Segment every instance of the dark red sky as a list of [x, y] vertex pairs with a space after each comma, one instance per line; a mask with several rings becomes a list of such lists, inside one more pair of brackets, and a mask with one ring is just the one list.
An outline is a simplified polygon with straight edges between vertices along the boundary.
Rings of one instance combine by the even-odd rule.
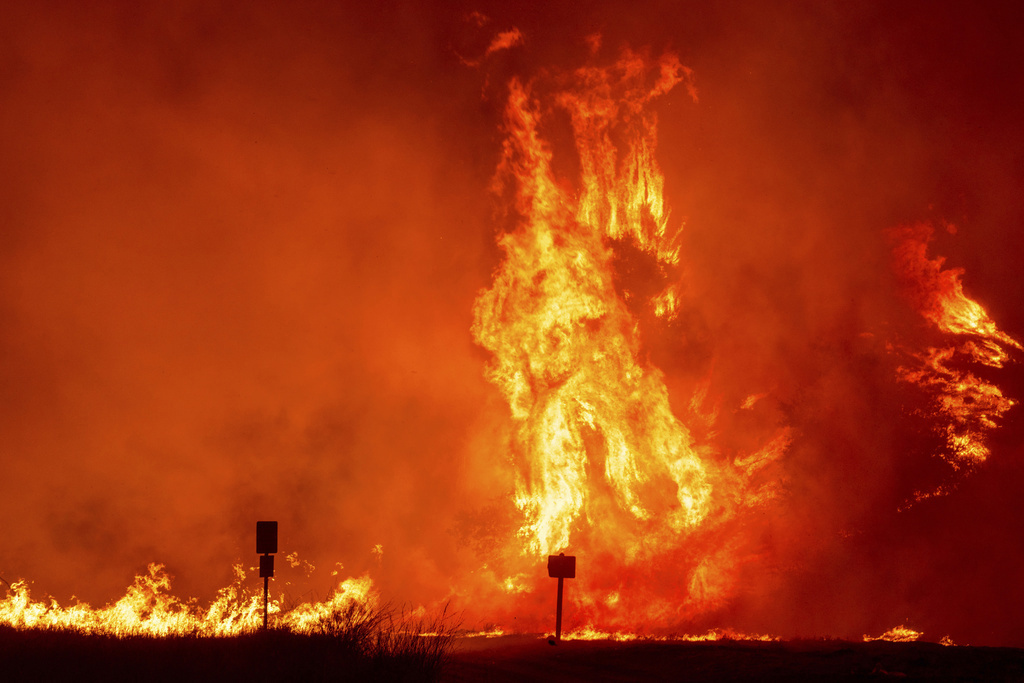
[[[849, 635], [906, 621], [935, 638], [948, 633], [957, 641], [1024, 644], [1019, 616], [1024, 436], [1017, 407], [993, 443], [993, 458], [953, 495], [896, 514], [897, 505], [924, 479], [899, 390], [891, 389], [882, 338], [925, 339], [889, 277], [885, 229], [904, 222], [954, 223], [956, 235], [939, 229], [935, 250], [966, 270], [965, 285], [1010, 335], [1023, 339], [1024, 21], [1012, 4], [803, 2], [565, 3], [538, 10], [532, 4], [336, 3], [4, 3], [0, 45], [0, 576], [32, 578], [38, 590], [104, 603], [149, 561], [167, 562], [180, 594], [205, 596], [228, 581], [233, 560], [251, 561], [251, 521], [278, 518], [284, 549], [355, 575], [372, 568], [384, 589], [413, 602], [438, 599], [487, 558], [483, 512], [506, 498], [511, 476], [501, 453], [507, 408], [482, 376], [486, 357], [469, 336], [473, 301], [499, 262], [488, 186], [500, 151], [503, 82], [581, 64], [585, 36], [600, 31], [609, 59], [624, 45], [674, 51], [695, 74], [700, 104], [675, 91], [659, 108], [659, 155], [674, 220], [686, 220], [687, 290], [693, 311], [675, 337], [649, 344], [677, 396], [713, 361], [724, 402], [757, 390], [774, 391], [775, 413], [800, 433], [789, 463], [794, 501], [778, 519], [774, 590], [751, 589], [723, 619], [772, 632]], [[516, 26], [525, 44], [470, 67], [495, 33]], [[1019, 364], [997, 376], [1009, 395], [1024, 398]]]

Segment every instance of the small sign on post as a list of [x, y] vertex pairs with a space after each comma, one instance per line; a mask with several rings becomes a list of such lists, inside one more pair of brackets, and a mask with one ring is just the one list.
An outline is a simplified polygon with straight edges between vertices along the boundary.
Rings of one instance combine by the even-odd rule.
[[259, 576], [265, 578], [269, 578], [274, 576], [274, 556], [269, 554], [260, 556], [260, 572]]
[[278, 533], [278, 521], [257, 521], [256, 538], [257, 553], [261, 554], [260, 561], [260, 575], [264, 580], [264, 594], [263, 627], [265, 631], [268, 626], [268, 596], [269, 580], [274, 574], [274, 560], [273, 553], [277, 552], [278, 543], [277, 539]]
[[548, 559], [548, 569], [549, 577], [558, 578], [556, 616], [556, 637], [548, 642], [553, 645], [560, 641], [562, 614], [563, 590], [563, 583], [565, 578], [575, 578], [576, 574], [576, 556], [566, 556], [563, 552], [557, 556], [551, 555]]
[[277, 552], [278, 521], [258, 521], [256, 530], [257, 536], [257, 548], [256, 552], [259, 554], [273, 554]]

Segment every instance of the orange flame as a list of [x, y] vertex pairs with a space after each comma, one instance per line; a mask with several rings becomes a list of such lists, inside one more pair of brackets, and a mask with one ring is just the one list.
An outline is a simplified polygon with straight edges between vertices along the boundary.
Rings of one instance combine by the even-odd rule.
[[876, 637], [867, 635], [863, 635], [863, 641], [866, 642], [879, 641], [879, 640], [891, 642], [916, 642], [923, 634], [923, 632], [917, 631], [904, 625], [900, 625], [895, 627]]
[[641, 640], [646, 641], [695, 642], [748, 641], [771, 642], [778, 641], [779, 637], [762, 634], [748, 634], [728, 629], [712, 629], [702, 634], [689, 634], [666, 636], [644, 636], [627, 632], [605, 632], [589, 626], [574, 630], [562, 636], [562, 640], [608, 640], [622, 642]]
[[927, 259], [927, 249], [934, 230], [930, 225], [921, 224], [892, 231], [897, 243], [894, 249], [894, 261], [897, 272], [907, 284], [911, 298], [923, 316], [943, 332], [969, 337], [958, 350], [975, 361], [999, 369], [1009, 358], [1006, 348], [1024, 349], [1019, 342], [1000, 330], [981, 305], [964, 294], [961, 278], [965, 272], [962, 268], [942, 269], [945, 258]]
[[[161, 564], [150, 564], [147, 573], [137, 576], [125, 595], [113, 604], [98, 609], [80, 602], [64, 608], [55, 601], [34, 601], [24, 580], [11, 585], [6, 598], [0, 601], [0, 624], [20, 629], [58, 629], [122, 637], [142, 635], [149, 636], [187, 635], [211, 637], [231, 636], [256, 630], [262, 627], [263, 596], [261, 590], [247, 590], [243, 585], [246, 575], [240, 564], [233, 567], [237, 578], [233, 584], [219, 591], [216, 599], [205, 609], [198, 606], [194, 600], [182, 601], [169, 593], [172, 582]], [[336, 614], [361, 610], [372, 610], [378, 603], [378, 597], [368, 576], [343, 580], [325, 601], [300, 604], [288, 610], [283, 609], [281, 600], [271, 599], [268, 612], [274, 616], [274, 626], [298, 633], [312, 633]]]
[[[961, 367], [965, 363], [1000, 368], [1008, 361], [1010, 349], [1022, 350], [1021, 344], [1000, 330], [981, 305], [965, 295], [961, 280], [963, 269], [943, 269], [944, 258], [928, 259], [927, 249], [932, 237], [932, 226], [922, 224], [895, 230], [894, 268], [905, 285], [910, 299], [922, 316], [941, 332], [959, 337], [957, 342], [910, 355], [914, 363], [897, 369], [899, 379], [921, 387], [932, 396], [936, 413], [945, 422], [944, 433], [947, 450], [943, 456], [955, 470], [985, 461], [990, 453], [986, 440], [986, 434], [997, 426], [997, 422], [1016, 402], [1004, 396], [996, 385]], [[941, 488], [933, 493], [916, 493], [917, 500], [945, 491]]]
[[[750, 485], [756, 473], [783, 455], [791, 439], [785, 428], [757, 453], [739, 455], [730, 462], [674, 414], [662, 372], [641, 355], [641, 320], [672, 319], [682, 307], [677, 271], [681, 258], [678, 230], [671, 227], [663, 196], [663, 177], [654, 157], [657, 123], [652, 104], [682, 82], [696, 100], [690, 73], [672, 54], [655, 61], [627, 50], [613, 66], [582, 68], [557, 81], [553, 94], [547, 85], [512, 80], [505, 115], [506, 141], [493, 188], [510, 199], [515, 227], [498, 239], [505, 256], [491, 287], [477, 297], [472, 331], [477, 342], [493, 354], [485, 373], [507, 398], [514, 427], [515, 503], [524, 518], [519, 531], [521, 552], [533, 558], [584, 545], [592, 558], [604, 550], [630, 565], [679, 548], [684, 537], [741, 507], [755, 505], [773, 496], [777, 483]], [[735, 560], [726, 548], [697, 559], [683, 584], [685, 608], [696, 611], [720, 604]], [[568, 115], [580, 167], [576, 193], [553, 172], [554, 151], [543, 133], [551, 115]], [[618, 591], [607, 588], [575, 598], [595, 610], [624, 610]], [[696, 387], [691, 405], [695, 422], [710, 432], [714, 411], [700, 414], [708, 386]], [[683, 609], [678, 602], [648, 607], [648, 611]], [[646, 278], [631, 278], [631, 269], [644, 271]]]
[[[598, 512], [588, 505], [588, 481], [596, 464], [620, 508], [639, 521], [662, 516], [676, 531], [697, 524], [706, 516], [710, 489], [705, 466], [688, 430], [672, 413], [660, 371], [637, 363], [638, 343], [635, 320], [616, 290], [609, 240], [629, 240], [662, 263], [676, 262], [679, 250], [671, 246], [661, 196], [662, 180], [652, 159], [654, 118], [642, 114], [643, 106], [684, 78], [686, 73], [674, 58], [662, 59], [655, 84], [645, 86], [646, 62], [630, 53], [613, 69], [582, 69], [575, 77], [590, 87], [558, 93], [555, 101], [571, 115], [580, 155], [582, 196], [577, 203], [558, 185], [551, 170], [551, 151], [539, 135], [540, 112], [527, 87], [513, 80], [507, 110], [508, 137], [498, 178], [516, 181], [516, 206], [523, 219], [520, 228], [500, 238], [506, 258], [493, 287], [478, 298], [473, 332], [478, 342], [494, 354], [487, 377], [504, 390], [519, 428], [517, 444], [521, 452], [516, 502], [528, 520], [521, 530], [530, 553], [544, 555], [568, 547], [572, 524], [582, 515]], [[610, 130], [620, 115], [629, 116], [633, 140], [624, 160], [619, 163]], [[674, 503], [654, 510], [649, 492], [654, 481], [668, 477], [675, 486]], [[674, 300], [669, 292], [662, 310], [671, 310]]]

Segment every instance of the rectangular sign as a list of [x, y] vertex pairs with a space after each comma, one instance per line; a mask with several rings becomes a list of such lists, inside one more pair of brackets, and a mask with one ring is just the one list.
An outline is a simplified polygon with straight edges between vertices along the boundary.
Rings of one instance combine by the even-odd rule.
[[575, 578], [576, 572], [576, 556], [554, 555], [550, 555], [548, 561], [548, 567], [549, 577], [556, 578]]
[[272, 554], [277, 552], [278, 542], [278, 522], [274, 521], [258, 521], [256, 530], [257, 540], [257, 548], [256, 552], [259, 554]]
[[260, 577], [274, 577], [274, 555], [265, 554], [260, 556]]

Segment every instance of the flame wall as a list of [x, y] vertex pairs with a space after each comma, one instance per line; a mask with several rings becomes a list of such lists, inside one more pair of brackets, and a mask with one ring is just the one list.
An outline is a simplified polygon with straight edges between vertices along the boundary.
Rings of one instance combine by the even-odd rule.
[[[677, 322], [643, 338], [645, 357], [664, 374], [672, 407], [680, 416], [701, 381], [719, 416], [714, 428], [726, 449], [751, 450], [779, 424], [793, 428], [780, 503], [716, 535], [706, 557], [742, 549], [726, 600], [684, 623], [790, 634], [860, 635], [906, 622], [930, 636], [985, 644], [1024, 643], [1019, 620], [1021, 426], [1014, 407], [990, 439], [990, 459], [962, 480], [935, 456], [925, 398], [895, 378], [899, 360], [890, 347], [925, 348], [937, 340], [892, 275], [887, 229], [928, 220], [937, 227], [930, 252], [965, 270], [964, 287], [1014, 339], [1024, 338], [1020, 264], [1024, 151], [1021, 18], [994, 7], [903, 9], [879, 2], [850, 7], [791, 2], [764, 9], [737, 3], [655, 3], [626, 11], [616, 2], [537, 9], [404, 3], [370, 11], [350, 2], [211, 7], [195, 2], [148, 10], [131, 5], [9, 7], [0, 30], [0, 441], [0, 577], [29, 577], [39, 590], [101, 603], [115, 598], [150, 561], [166, 562], [178, 592], [205, 598], [230, 581], [232, 561], [251, 559], [252, 520], [280, 519], [283, 551], [297, 551], [320, 568], [287, 590], [326, 595], [336, 561], [343, 577], [369, 570], [384, 593], [419, 605], [454, 596], [471, 623], [544, 624], [552, 592], [502, 593], [500, 567], [521, 564], [508, 540], [521, 523], [512, 504], [508, 406], [483, 376], [489, 356], [471, 337], [474, 302], [502, 263], [495, 237], [508, 228], [488, 190], [500, 157], [507, 82], [566, 72], [590, 60], [587, 37], [601, 33], [600, 58], [612, 60], [624, 46], [674, 54], [692, 71], [699, 103], [678, 87], [658, 102], [658, 148], [670, 223], [681, 225], [683, 308]], [[553, 172], [570, 184], [578, 171], [568, 121], [553, 116], [544, 131], [554, 145]], [[1010, 398], [1024, 395], [1019, 359], [989, 376]], [[957, 491], [898, 511], [915, 491], [952, 483]], [[670, 567], [656, 567], [645, 581], [676, 592]], [[494, 36], [516, 27], [523, 39], [487, 54]]]

